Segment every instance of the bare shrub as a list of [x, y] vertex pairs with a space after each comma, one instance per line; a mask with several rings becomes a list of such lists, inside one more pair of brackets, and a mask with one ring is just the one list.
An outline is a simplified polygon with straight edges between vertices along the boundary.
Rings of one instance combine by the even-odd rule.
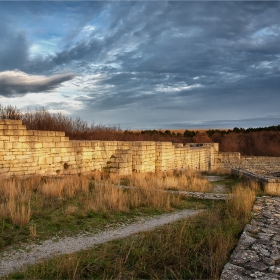
[[14, 107], [10, 105], [6, 106], [2, 106], [0, 103], [0, 119], [11, 119], [18, 120], [22, 119], [22, 114], [20, 110], [15, 107]]

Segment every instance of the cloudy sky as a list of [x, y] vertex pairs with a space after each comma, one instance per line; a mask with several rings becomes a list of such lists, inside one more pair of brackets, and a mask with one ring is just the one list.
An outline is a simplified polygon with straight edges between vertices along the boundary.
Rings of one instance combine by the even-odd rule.
[[74, 118], [78, 116], [87, 121], [111, 125], [119, 125], [124, 129], [164, 129], [256, 127], [280, 124], [280, 2], [200, 1], [122, 1], [22, 2], [8, 2], [0, 1], [0, 104], [5, 106], [10, 104], [22, 110], [39, 108], [43, 107], [53, 112], [59, 111]]

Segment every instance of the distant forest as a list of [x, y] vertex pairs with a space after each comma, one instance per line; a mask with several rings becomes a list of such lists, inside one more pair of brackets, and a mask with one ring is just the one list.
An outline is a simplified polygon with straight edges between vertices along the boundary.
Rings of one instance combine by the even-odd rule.
[[226, 130], [210, 129], [202, 132], [200, 131], [185, 130], [184, 133], [177, 132], [177, 133], [167, 130], [163, 131], [159, 130], [145, 130], [139, 131], [123, 130], [118, 126], [110, 126], [99, 124], [97, 125], [93, 123], [89, 124], [79, 118], [73, 119], [60, 113], [50, 113], [43, 108], [34, 112], [29, 111], [23, 112], [16, 108], [10, 105], [5, 107], [0, 104], [0, 119], [11, 119], [22, 120], [23, 124], [26, 125], [27, 129], [36, 130], [65, 131], [66, 135], [72, 140], [106, 140], [129, 141], [163, 141], [177, 143], [184, 143], [215, 142], [219, 143], [221, 152], [239, 152], [243, 155], [266, 156], [280, 156], [280, 125], [274, 126], [255, 128], [237, 128]]

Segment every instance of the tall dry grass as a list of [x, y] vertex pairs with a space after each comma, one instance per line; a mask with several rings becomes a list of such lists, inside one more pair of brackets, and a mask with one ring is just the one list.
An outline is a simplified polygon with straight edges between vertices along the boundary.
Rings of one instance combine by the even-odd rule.
[[38, 176], [23, 178], [16, 178], [0, 179], [0, 218], [9, 218], [13, 224], [25, 225], [29, 222], [32, 216], [32, 206], [36, 205], [35, 201], [40, 201], [42, 205], [45, 200], [56, 198], [67, 198], [72, 197], [79, 193], [88, 192], [89, 186], [89, 182], [88, 178], [81, 176], [70, 176], [63, 178], [46, 178]]
[[[196, 217], [146, 233], [142, 233], [128, 239], [109, 243], [93, 250], [71, 255], [62, 256], [28, 269], [23, 275], [28, 279], [83, 279], [87, 278], [108, 279], [206, 279], [218, 279], [222, 269], [231, 251], [238, 241], [238, 237], [244, 226], [249, 220], [257, 186], [253, 181], [246, 184], [240, 184], [233, 187], [234, 198], [223, 203], [216, 202], [212, 208]], [[0, 184], [0, 215], [6, 214], [11, 217], [8, 206], [10, 198], [18, 202], [25, 191], [25, 203], [31, 192], [31, 217], [33, 212], [32, 205], [33, 194], [41, 198], [40, 203], [59, 201], [77, 197], [79, 204], [66, 204], [64, 213], [66, 216], [80, 212], [80, 206], [85, 213], [89, 211], [121, 211], [126, 212], [135, 207], [147, 206], [159, 209], [169, 209], [175, 204], [180, 202], [180, 196], [174, 196], [162, 191], [166, 188], [184, 187], [190, 181], [191, 174], [187, 173], [137, 174], [130, 176], [120, 176], [116, 174], [106, 175], [99, 172], [95, 172], [87, 176], [77, 176], [61, 178], [41, 178], [20, 180], [12, 179], [5, 181], [6, 187]], [[32, 236], [37, 236], [36, 228], [32, 223], [29, 228]], [[134, 188], [115, 187], [123, 183], [133, 184]], [[56, 194], [52, 188], [56, 184], [61, 185], [59, 190]], [[20, 219], [14, 223], [23, 223]], [[196, 174], [194, 178], [200, 178]]]
[[99, 211], [121, 211], [126, 212], [133, 208], [137, 208], [143, 206], [152, 207], [152, 208], [168, 210], [173, 206], [177, 205], [181, 202], [179, 196], [173, 195], [154, 188], [139, 187], [127, 189], [116, 187], [116, 183], [120, 180], [114, 177], [112, 181], [108, 180], [104, 182], [95, 181], [95, 185], [94, 190], [87, 195], [86, 206], [88, 210]]
[[184, 171], [171, 171], [167, 172], [147, 173], [135, 173], [129, 176], [129, 185], [143, 188], [147, 188], [152, 189], [152, 188], [168, 190], [174, 190], [195, 191], [204, 192], [211, 191], [212, 186], [207, 179], [202, 177], [199, 173], [191, 170], [186, 170]]
[[248, 181], [245, 185], [243, 184], [238, 184], [234, 187], [232, 191], [233, 197], [232, 199], [227, 200], [228, 208], [229, 211], [231, 216], [241, 219], [241, 218], [245, 219], [249, 218], [252, 208], [256, 198], [256, 191], [259, 187], [256, 182], [252, 181]]
[[26, 186], [24, 181], [20, 182], [15, 179], [4, 179], [0, 184], [0, 198], [1, 196], [0, 203], [0, 217], [8, 217], [11, 219], [12, 223], [17, 224], [24, 225], [28, 223], [30, 219], [31, 213], [30, 204], [31, 194], [29, 190]]
[[[179, 204], [181, 200], [180, 196], [168, 193], [163, 190], [167, 189], [196, 190], [202, 191], [208, 190], [209, 186], [208, 182], [204, 179], [199, 177], [196, 173], [184, 172], [176, 172], [136, 174], [129, 176], [123, 176], [116, 174], [104, 174], [100, 172], [95, 172], [86, 176], [71, 175], [63, 177], [51, 177], [49, 178], [37, 176], [25, 178], [18, 178], [2, 179], [0, 182], [0, 218], [9, 218], [13, 224], [18, 224], [23, 225], [28, 223], [32, 217], [32, 213], [40, 214], [40, 211], [44, 211], [43, 206], [50, 207], [58, 207], [54, 205], [59, 201], [78, 199], [77, 205], [65, 205], [64, 214], [73, 214], [80, 211], [84, 212], [91, 211], [102, 211], [127, 212], [131, 209], [141, 207], [150, 207], [155, 209], [168, 210]], [[120, 187], [123, 182], [134, 187], [127, 189]]]
[[46, 197], [61, 198], [69, 198], [73, 197], [77, 194], [79, 193], [88, 192], [89, 188], [89, 180], [87, 177], [83, 176], [73, 175], [68, 175], [70, 176], [55, 178], [46, 178], [43, 183], [39, 185], [38, 191], [43, 194], [42, 195]]

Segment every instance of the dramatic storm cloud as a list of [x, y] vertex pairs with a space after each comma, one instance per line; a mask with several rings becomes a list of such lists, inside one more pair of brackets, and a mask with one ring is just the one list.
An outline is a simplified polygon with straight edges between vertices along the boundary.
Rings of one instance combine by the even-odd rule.
[[163, 128], [218, 127], [251, 126], [263, 126], [280, 124], [279, 106], [280, 102], [280, 3], [271, 1], [244, 2], [234, 1], [195, 1], [112, 1], [62, 2], [2, 2], [0, 12], [1, 21], [0, 30], [0, 84], [1, 104], [6, 105], [11, 104], [21, 108], [41, 106], [51, 110], [64, 112], [90, 121], [101, 122], [105, 124], [120, 124], [122, 128]]
[[44, 92], [52, 90], [59, 86], [61, 83], [69, 80], [74, 78], [75, 75], [71, 73], [65, 74], [60, 74], [52, 75], [48, 77], [44, 76], [33, 75], [29, 75], [23, 72], [19, 71], [5, 71], [0, 73], [0, 95], [7, 97], [20, 94], [23, 95], [27, 93], [31, 93]]

